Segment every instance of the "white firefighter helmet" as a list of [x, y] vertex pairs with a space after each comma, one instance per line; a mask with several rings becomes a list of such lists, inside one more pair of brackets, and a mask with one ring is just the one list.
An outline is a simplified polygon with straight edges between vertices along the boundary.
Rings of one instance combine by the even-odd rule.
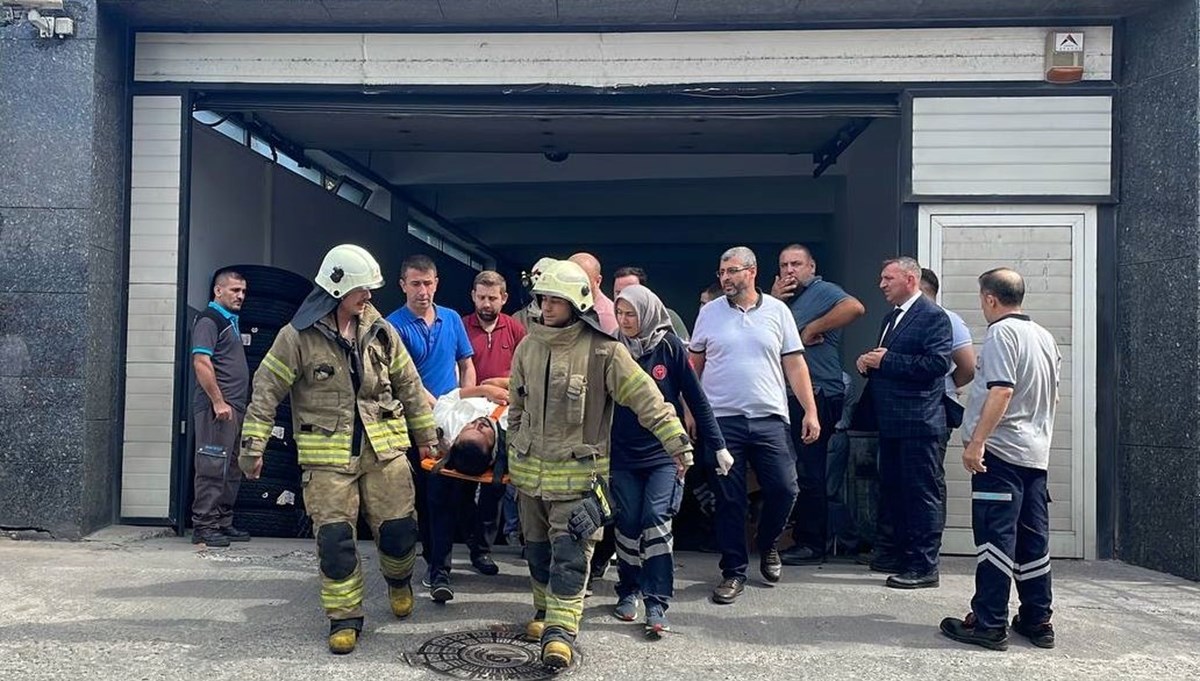
[[580, 266], [568, 260], [556, 260], [544, 259], [539, 261], [540, 271], [533, 284], [532, 293], [536, 295], [545, 295], [565, 299], [581, 314], [586, 313], [594, 307], [594, 301], [588, 276]]
[[379, 264], [369, 252], [360, 246], [349, 244], [343, 244], [334, 247], [326, 254], [314, 282], [335, 298], [340, 299], [349, 293], [359, 288], [377, 289], [385, 285]]
[[530, 286], [536, 285], [537, 282], [546, 268], [556, 261], [555, 259], [547, 257], [542, 257], [533, 266], [529, 273]]

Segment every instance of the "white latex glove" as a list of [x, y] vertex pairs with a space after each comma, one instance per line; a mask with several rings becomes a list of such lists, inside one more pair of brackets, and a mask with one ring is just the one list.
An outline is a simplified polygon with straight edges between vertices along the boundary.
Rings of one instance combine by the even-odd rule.
[[730, 452], [725, 447], [716, 452], [716, 458], [717, 464], [716, 471], [719, 476], [723, 476], [727, 475], [733, 464], [734, 460]]

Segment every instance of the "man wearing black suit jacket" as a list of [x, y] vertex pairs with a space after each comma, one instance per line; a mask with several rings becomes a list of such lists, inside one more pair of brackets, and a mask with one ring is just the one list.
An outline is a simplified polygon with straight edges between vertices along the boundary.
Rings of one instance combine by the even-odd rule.
[[896, 555], [876, 557], [879, 563], [893, 565], [898, 573], [887, 578], [887, 587], [909, 589], [939, 586], [938, 557], [945, 520], [944, 439], [947, 427], [943, 401], [945, 376], [950, 366], [952, 335], [950, 320], [941, 308], [924, 298], [919, 288], [921, 267], [913, 258], [902, 257], [885, 262], [879, 287], [893, 308], [882, 325], [879, 346], [857, 358], [858, 372], [868, 378], [866, 389], [879, 426], [880, 520], [894, 528]]

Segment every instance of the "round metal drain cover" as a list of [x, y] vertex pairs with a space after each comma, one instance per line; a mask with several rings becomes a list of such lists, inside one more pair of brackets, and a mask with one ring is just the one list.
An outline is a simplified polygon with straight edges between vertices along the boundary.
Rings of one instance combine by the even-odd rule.
[[[414, 653], [406, 653], [405, 658], [410, 664], [417, 665], [460, 679], [512, 680], [529, 681], [552, 678], [562, 673], [540, 664], [540, 644], [525, 640], [522, 633], [509, 631], [470, 631], [441, 635], [427, 641]], [[577, 654], [571, 666], [566, 672], [577, 667], [579, 658]]]

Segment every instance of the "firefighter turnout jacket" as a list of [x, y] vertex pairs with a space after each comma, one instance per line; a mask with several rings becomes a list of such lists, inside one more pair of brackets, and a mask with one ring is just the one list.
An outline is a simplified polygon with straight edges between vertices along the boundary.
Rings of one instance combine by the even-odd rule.
[[670, 455], [680, 455], [686, 465], [691, 465], [692, 446], [673, 407], [666, 402], [654, 382], [632, 358], [622, 343], [579, 321], [561, 329], [530, 323], [529, 333], [516, 350], [511, 373], [508, 442], [510, 482], [525, 494], [549, 500], [579, 499], [589, 491], [594, 477], [608, 478], [610, 438], [614, 402], [632, 409], [642, 426], [655, 435]]
[[348, 467], [364, 434], [381, 462], [399, 456], [412, 446], [437, 445], [437, 436], [432, 412], [424, 397], [424, 391], [417, 370], [396, 331], [379, 314], [372, 305], [367, 305], [358, 322], [357, 357], [336, 329], [336, 310], [302, 331], [289, 324], [282, 329], [253, 377], [252, 397], [243, 426], [240, 468], [251, 471], [271, 436], [277, 404], [290, 393], [294, 437], [301, 467]]

